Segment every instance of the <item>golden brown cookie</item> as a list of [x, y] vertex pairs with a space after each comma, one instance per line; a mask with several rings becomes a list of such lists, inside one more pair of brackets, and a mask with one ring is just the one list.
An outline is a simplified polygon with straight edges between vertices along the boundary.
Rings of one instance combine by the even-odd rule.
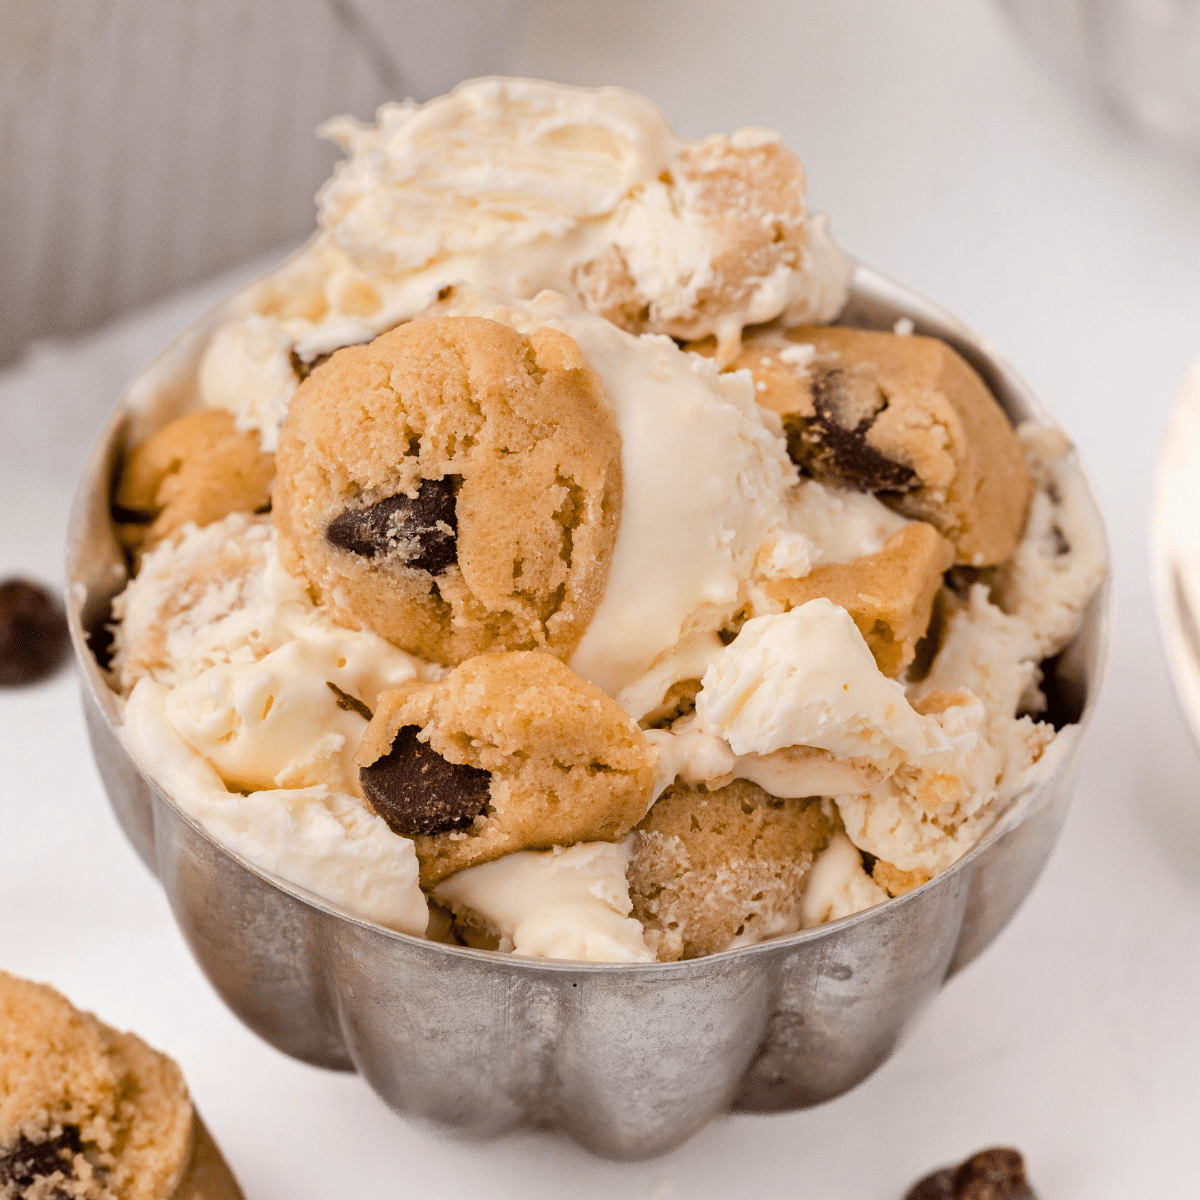
[[723, 315], [743, 315], [763, 281], [782, 269], [800, 269], [807, 242], [805, 223], [805, 177], [801, 159], [776, 139], [754, 130], [732, 136], [716, 135], [685, 147], [660, 179], [666, 190], [661, 207], [687, 226], [691, 238], [707, 247], [702, 260], [681, 269], [678, 280], [664, 279], [661, 262], [654, 273], [639, 280], [639, 264], [630, 262], [618, 242], [577, 269], [574, 281], [578, 293], [588, 308], [633, 333], [651, 330], [682, 338], [704, 336]]
[[132, 550], [147, 551], [190, 521], [202, 527], [236, 511], [263, 512], [270, 504], [275, 455], [261, 451], [257, 432], [237, 432], [232, 414], [222, 409], [202, 409], [173, 421], [144, 440], [127, 455], [123, 463], [115, 497], [116, 505], [137, 519], [125, 520], [119, 527], [123, 543]]
[[194, 1112], [178, 1065], [133, 1035], [113, 1030], [88, 1013], [78, 1011], [54, 989], [0, 972], [0, 1196], [7, 1200], [47, 1200], [61, 1196], [89, 1200], [241, 1200], [240, 1190]]
[[750, 941], [798, 929], [803, 881], [815, 857], [828, 843], [833, 828], [818, 799], [777, 799], [747, 780], [738, 779], [712, 793], [679, 782], [666, 790], [637, 828], [628, 873], [634, 916], [644, 924], [647, 942], [662, 961], [699, 957], [726, 949], [737, 937]]
[[[790, 454], [809, 474], [873, 492], [903, 515], [930, 522], [954, 544], [957, 562], [978, 567], [1001, 563], [1012, 555], [1023, 527], [1032, 487], [1020, 445], [1007, 417], [982, 380], [956, 352], [937, 339], [834, 327], [807, 326], [748, 339], [733, 367], [749, 369], [756, 378], [758, 403], [782, 415]], [[812, 357], [802, 350], [811, 344]]]
[[818, 566], [802, 579], [773, 579], [762, 584], [765, 591], [788, 610], [819, 597], [826, 597], [848, 611], [870, 648], [882, 673], [895, 677], [905, 670], [914, 659], [916, 645], [929, 626], [934, 599], [954, 558], [953, 548], [931, 525], [920, 521], [911, 523], [891, 536], [880, 551], [845, 562]]
[[620, 434], [600, 381], [569, 336], [544, 327], [525, 337], [500, 323], [475, 317], [441, 317], [400, 326], [365, 346], [347, 347], [311, 373], [292, 400], [280, 440], [273, 512], [285, 566], [308, 579], [339, 610], [407, 651], [449, 665], [490, 649], [546, 649], [565, 658], [579, 640], [602, 597], [621, 512]]
[[415, 840], [424, 888], [457, 871], [520, 850], [620, 839], [645, 815], [652, 794], [657, 754], [625, 712], [615, 702], [544, 651], [482, 655], [465, 661], [439, 683], [407, 685], [381, 695], [357, 755], [364, 795], [394, 831]]

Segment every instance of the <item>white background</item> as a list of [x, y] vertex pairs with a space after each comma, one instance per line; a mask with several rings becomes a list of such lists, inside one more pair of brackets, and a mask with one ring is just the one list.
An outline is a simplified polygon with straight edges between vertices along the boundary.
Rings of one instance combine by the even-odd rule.
[[[803, 1196], [829, 1200], [897, 1200], [917, 1176], [990, 1143], [1020, 1147], [1043, 1200], [1119, 1200], [1192, 1194], [1200, 1107], [1200, 767], [1171, 695], [1153, 624], [1147, 578], [1145, 525], [1155, 447], [1171, 392], [1200, 343], [1200, 166], [1176, 162], [1139, 143], [1041, 71], [1003, 19], [981, 0], [849, 0], [808, 3], [632, 2], [580, 5], [543, 2], [504, 67], [576, 83], [620, 83], [647, 92], [689, 137], [753, 122], [778, 128], [807, 161], [813, 205], [831, 211], [835, 235], [856, 255], [949, 306], [993, 341], [1035, 385], [1077, 440], [1108, 519], [1115, 559], [1117, 616], [1108, 683], [1089, 737], [1079, 791], [1059, 847], [1032, 898], [990, 951], [946, 989], [896, 1056], [855, 1092], [810, 1112], [721, 1119], [666, 1158], [633, 1166], [604, 1163], [547, 1134], [518, 1134], [482, 1146], [453, 1143], [394, 1117], [358, 1078], [304, 1067], [269, 1049], [230, 1017], [190, 960], [158, 887], [117, 832], [90, 761], [71, 670], [40, 686], [0, 695], [0, 966], [54, 984], [113, 1024], [133, 1028], [182, 1062], [197, 1101], [252, 1200], [439, 1194], [490, 1198]], [[184, 322], [238, 281], [233, 276], [83, 342], [38, 351], [0, 380], [0, 576], [19, 572], [58, 582], [69, 495], [91, 440], [128, 376]]]

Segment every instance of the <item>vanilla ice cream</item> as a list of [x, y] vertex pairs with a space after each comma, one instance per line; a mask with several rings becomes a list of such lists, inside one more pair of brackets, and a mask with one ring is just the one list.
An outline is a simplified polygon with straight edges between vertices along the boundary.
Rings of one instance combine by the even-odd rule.
[[599, 842], [542, 852], [519, 851], [498, 860], [462, 870], [433, 888], [435, 900], [484, 924], [480, 932], [493, 935], [498, 949], [527, 957], [619, 962], [648, 962], [655, 958], [644, 942], [641, 924], [629, 916], [632, 908], [626, 876], [629, 852], [626, 844]]
[[[273, 449], [296, 379], [287, 369], [293, 352], [305, 363], [340, 346], [365, 341], [424, 310], [447, 286], [468, 285], [527, 300], [545, 288], [560, 291], [611, 317], [618, 299], [630, 312], [626, 327], [693, 338], [719, 334], [724, 360], [734, 357], [742, 327], [788, 313], [793, 320], [831, 320], [845, 303], [851, 267], [829, 237], [825, 222], [806, 219], [803, 167], [769, 130], [742, 130], [728, 137], [690, 143], [675, 136], [659, 110], [643, 97], [617, 88], [583, 89], [529, 80], [490, 78], [467, 83], [428, 104], [384, 104], [373, 125], [339, 117], [322, 128], [348, 155], [318, 196], [319, 234], [299, 256], [253, 289], [246, 312], [212, 339], [198, 379], [204, 403], [234, 411], [239, 427], [259, 429], [264, 449]], [[762, 186], [742, 187], [741, 160], [766, 156], [784, 163], [759, 170]]]

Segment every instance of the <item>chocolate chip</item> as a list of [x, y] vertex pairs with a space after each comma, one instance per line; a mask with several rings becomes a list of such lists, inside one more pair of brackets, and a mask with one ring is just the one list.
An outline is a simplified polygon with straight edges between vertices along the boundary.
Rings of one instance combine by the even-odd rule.
[[417, 738], [420, 729], [416, 726], [404, 726], [397, 733], [390, 752], [359, 772], [364, 793], [378, 813], [393, 831], [406, 837], [434, 834], [466, 827], [483, 812], [489, 797], [490, 773], [470, 766], [451, 763]]
[[944, 1168], [924, 1178], [906, 1193], [905, 1200], [1037, 1200], [1028, 1182], [1021, 1155], [1015, 1149], [998, 1147], [977, 1152], [956, 1168]]
[[368, 558], [396, 553], [405, 565], [439, 576], [457, 561], [456, 531], [457, 527], [454, 488], [455, 476], [437, 480], [423, 480], [414, 499], [400, 493], [364, 508], [348, 509], [333, 520], [326, 530], [327, 539], [336, 546]]
[[50, 674], [62, 660], [66, 642], [66, 622], [58, 602], [45, 588], [25, 580], [13, 579], [0, 583], [0, 686], [15, 686], [32, 683]]
[[30, 1141], [22, 1135], [7, 1149], [0, 1151], [0, 1186], [11, 1186], [22, 1190], [31, 1186], [39, 1179], [53, 1175], [57, 1171], [62, 1171], [65, 1177], [74, 1178], [72, 1156], [82, 1151], [79, 1127], [66, 1125], [58, 1137], [35, 1143]]
[[294, 348], [290, 352], [290, 363], [298, 381], [303, 381], [319, 366], [332, 357], [332, 352], [318, 355], [310, 361], [306, 361], [299, 356]]
[[337, 699], [337, 706], [343, 710], [355, 712], [369, 722], [373, 717], [372, 710], [362, 701], [346, 692], [331, 681], [326, 681], [328, 687], [334, 694]]
[[956, 1200], [1035, 1200], [1027, 1180], [1022, 1156], [1015, 1149], [998, 1147], [983, 1150], [970, 1157], [957, 1168], [954, 1178]]
[[811, 388], [815, 414], [807, 419], [793, 418], [784, 421], [789, 452], [794, 460], [818, 479], [828, 479], [847, 484], [861, 491], [903, 493], [918, 489], [921, 480], [910, 467], [885, 457], [866, 440], [874, 421], [888, 405], [887, 397], [868, 375], [817, 363], [811, 369]]

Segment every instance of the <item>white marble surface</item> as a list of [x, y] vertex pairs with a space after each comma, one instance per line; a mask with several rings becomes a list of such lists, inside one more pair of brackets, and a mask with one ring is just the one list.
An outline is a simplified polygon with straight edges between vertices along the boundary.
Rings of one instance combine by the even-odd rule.
[[[358, 1078], [305, 1068], [268, 1048], [229, 1016], [189, 959], [159, 889], [115, 829], [90, 761], [72, 671], [32, 689], [0, 693], [0, 966], [54, 983], [113, 1023], [134, 1028], [179, 1059], [250, 1200], [437, 1194], [487, 1198], [804, 1196], [822, 1200], [897, 1200], [919, 1174], [989, 1143], [1021, 1147], [1043, 1200], [1112, 1200], [1192, 1194], [1200, 1067], [1200, 766], [1175, 706], [1151, 617], [1144, 530], [1155, 446], [1171, 392], [1200, 343], [1200, 168], [1159, 158], [1044, 76], [984, 0], [864, 0], [728, 5], [715, 0], [627, 0], [592, 6], [539, 0], [537, 18], [504, 67], [583, 83], [618, 82], [648, 92], [689, 136], [753, 121], [778, 127], [807, 160], [813, 202], [832, 211], [836, 235], [859, 256], [950, 306], [1000, 346], [1038, 388], [1078, 440], [1109, 522], [1116, 565], [1117, 622], [1108, 682], [1087, 746], [1080, 789], [1060, 845], [1032, 898], [993, 948], [946, 989], [893, 1060], [851, 1094], [807, 1113], [721, 1119], [669, 1157], [643, 1164], [609, 1165], [547, 1135], [521, 1133], [484, 1146], [452, 1143], [392, 1116]], [[40, 352], [0, 379], [0, 576], [19, 572], [57, 581], [70, 492], [92, 437], [125, 380], [174, 330], [236, 281], [228, 278], [81, 343]]]

